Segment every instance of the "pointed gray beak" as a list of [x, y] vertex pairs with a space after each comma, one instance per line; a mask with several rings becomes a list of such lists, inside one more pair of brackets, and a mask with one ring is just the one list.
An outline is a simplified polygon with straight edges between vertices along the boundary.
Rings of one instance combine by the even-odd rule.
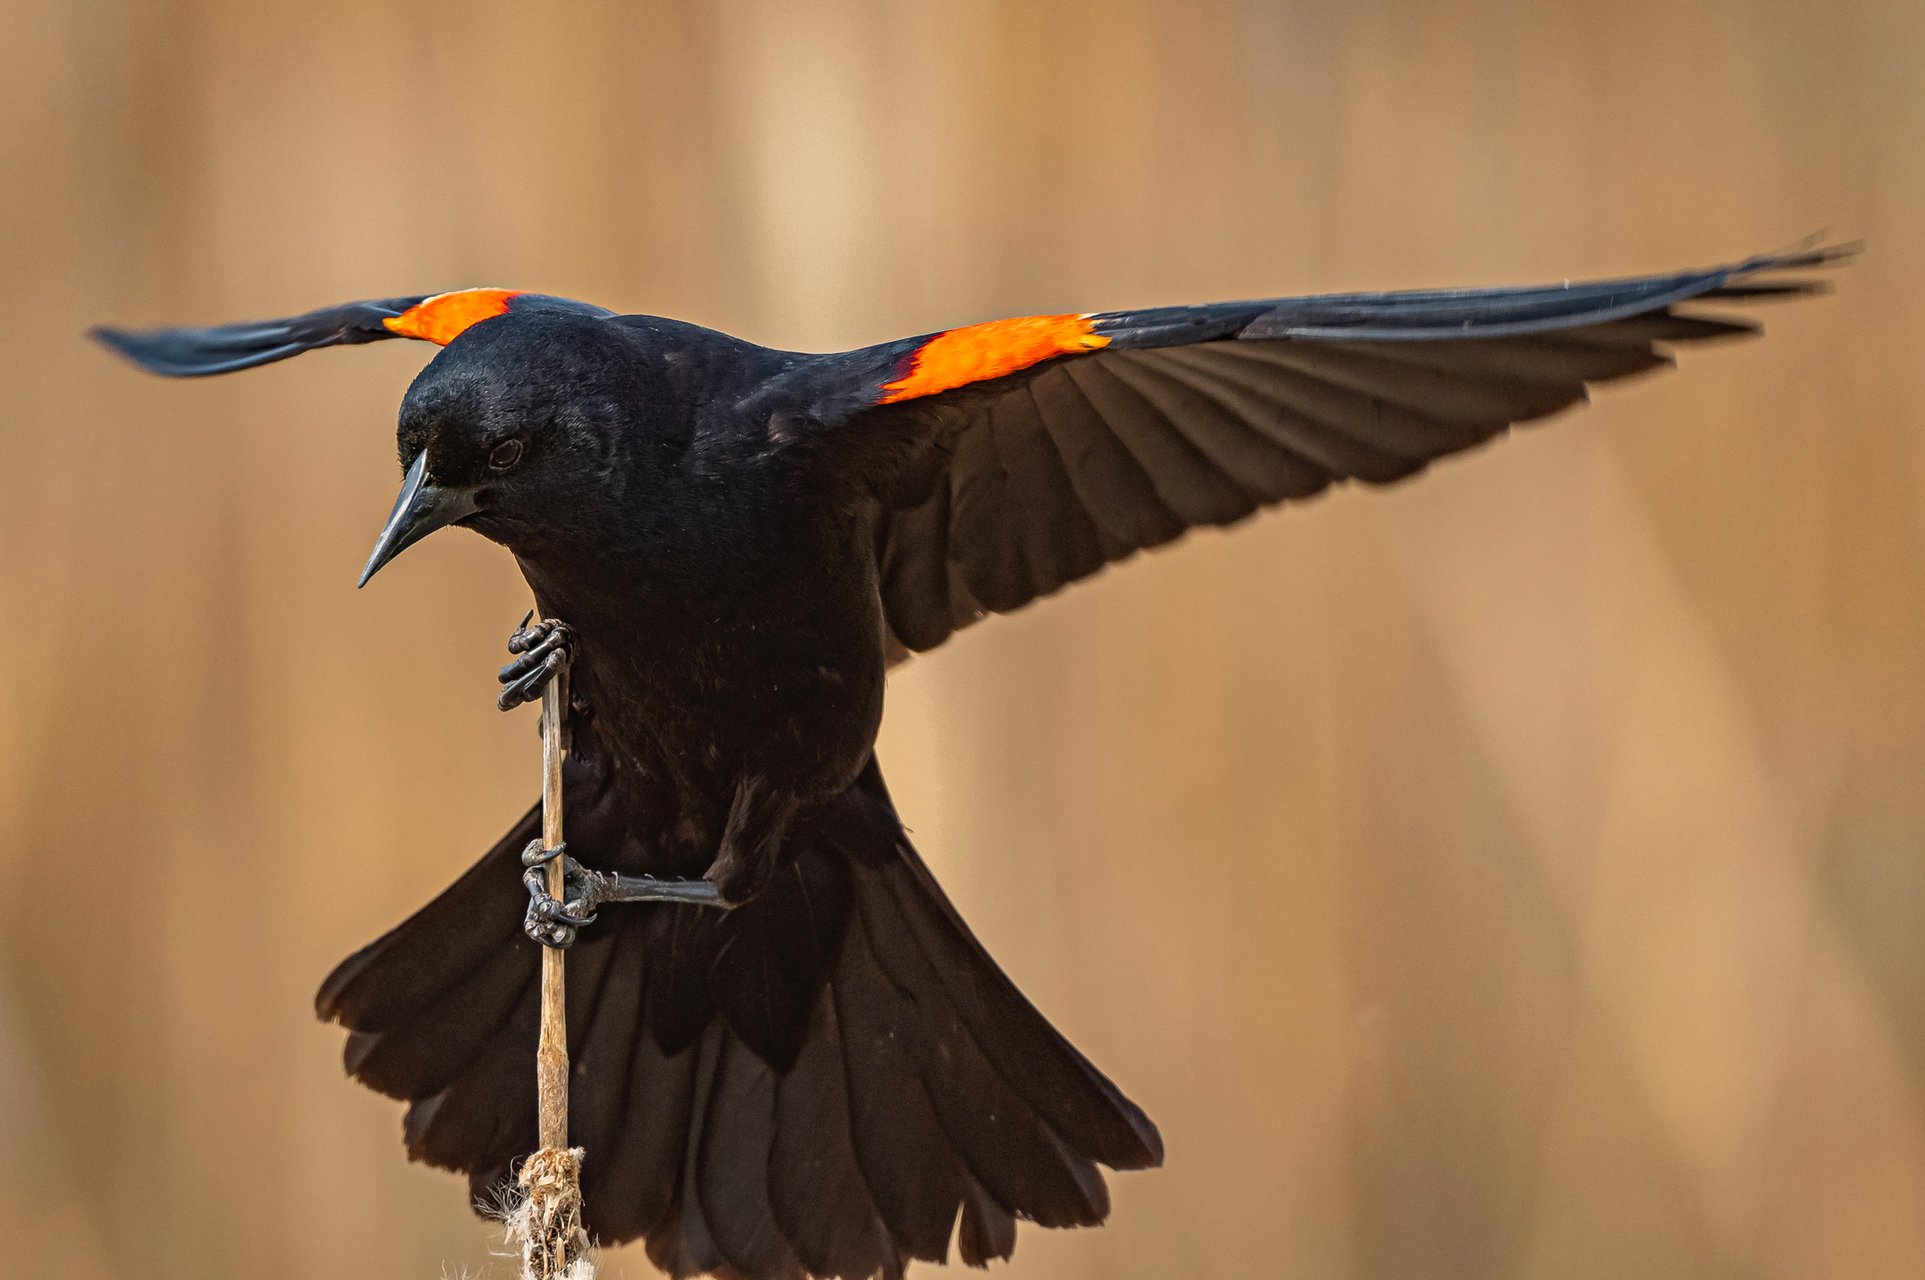
[[400, 493], [357, 584], [362, 587], [385, 565], [404, 550], [434, 531], [464, 518], [479, 509], [474, 495], [466, 489], [442, 489], [426, 480], [426, 452], [425, 448], [409, 467]]

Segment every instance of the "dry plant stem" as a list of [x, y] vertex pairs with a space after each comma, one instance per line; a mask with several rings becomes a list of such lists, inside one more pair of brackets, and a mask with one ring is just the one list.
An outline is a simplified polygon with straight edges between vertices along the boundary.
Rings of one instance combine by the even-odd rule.
[[[508, 1218], [509, 1238], [520, 1248], [522, 1280], [593, 1280], [594, 1270], [588, 1254], [589, 1240], [583, 1227], [579, 1179], [582, 1151], [568, 1148], [568, 1060], [566, 1022], [565, 950], [543, 946], [541, 950], [541, 1015], [536, 1063], [539, 1149], [524, 1161], [518, 1176], [523, 1198]], [[566, 706], [566, 673], [558, 673], [543, 690], [541, 705], [543, 733], [543, 845], [550, 849], [560, 848], [563, 838], [562, 767], [564, 752], [563, 710]], [[566, 896], [564, 859], [554, 858], [545, 869], [548, 891], [559, 900]]]
[[[541, 1014], [537, 1061], [539, 1146], [545, 1149], [564, 1150], [568, 1144], [568, 1063], [564, 948], [541, 947]], [[564, 757], [563, 726], [566, 672], [558, 673], [543, 690], [541, 704], [544, 778], [542, 836], [544, 848], [555, 849], [563, 842], [562, 762]], [[564, 859], [550, 860], [545, 870], [548, 892], [559, 901], [566, 898]]]

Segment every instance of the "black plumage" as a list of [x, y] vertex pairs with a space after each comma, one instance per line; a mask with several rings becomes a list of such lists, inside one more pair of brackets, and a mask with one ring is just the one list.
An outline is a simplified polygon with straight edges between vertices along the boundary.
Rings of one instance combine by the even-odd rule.
[[[544, 613], [576, 633], [565, 784], [570, 852], [590, 867], [633, 875], [710, 878], [736, 906], [728, 912], [670, 903], [610, 907], [580, 933], [568, 971], [575, 1084], [570, 1140], [585, 1147], [589, 1227], [606, 1242], [640, 1238], [664, 1270], [757, 1279], [898, 1276], [911, 1260], [1007, 1258], [1019, 1219], [1047, 1226], [1095, 1225], [1110, 1211], [1102, 1169], [1149, 1168], [1163, 1158], [1155, 1126], [1026, 1001], [969, 933], [907, 841], [872, 754], [887, 667], [991, 613], [1008, 612], [1141, 550], [1352, 479], [1382, 484], [1586, 398], [1588, 387], [1668, 364], [1670, 347], [1752, 332], [1749, 322], [1679, 308], [1703, 300], [1735, 305], [1812, 291], [1786, 272], [1826, 265], [1838, 251], [1802, 251], [1705, 271], [1572, 286], [1315, 297], [1008, 321], [821, 357], [768, 350], [685, 324], [497, 289], [353, 304], [267, 324], [101, 335], [133, 360], [173, 376], [225, 372], [321, 347], [413, 335], [448, 344], [407, 393], [398, 438], [409, 484], [369, 571], [436, 524], [465, 524], [512, 550]], [[320, 1014], [346, 1027], [349, 1073], [408, 1105], [404, 1131], [410, 1156], [465, 1173], [486, 1198], [533, 1145], [537, 948], [522, 936], [521, 851], [540, 828], [533, 810], [440, 898], [336, 968], [316, 998]]]

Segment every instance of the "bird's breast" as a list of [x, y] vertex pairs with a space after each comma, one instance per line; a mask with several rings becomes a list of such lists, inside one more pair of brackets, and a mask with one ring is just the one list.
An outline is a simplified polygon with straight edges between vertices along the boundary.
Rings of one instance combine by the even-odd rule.
[[826, 591], [805, 606], [773, 599], [762, 612], [709, 607], [694, 599], [652, 609], [582, 610], [580, 623], [557, 601], [553, 613], [576, 628], [575, 700], [582, 704], [615, 768], [638, 784], [638, 793], [707, 815], [703, 824], [718, 823], [741, 782], [750, 777], [805, 801], [826, 800], [851, 783], [869, 756], [882, 713], [884, 674], [879, 607], [843, 600]]

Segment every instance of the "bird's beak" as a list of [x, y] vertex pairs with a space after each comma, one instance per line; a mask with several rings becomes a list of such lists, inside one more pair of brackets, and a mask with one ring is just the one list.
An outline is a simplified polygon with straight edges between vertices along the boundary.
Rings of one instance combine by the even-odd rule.
[[426, 480], [427, 452], [424, 448], [408, 469], [399, 495], [357, 584], [362, 587], [385, 565], [404, 550], [434, 531], [476, 512], [478, 505], [472, 492], [466, 489], [439, 488]]

